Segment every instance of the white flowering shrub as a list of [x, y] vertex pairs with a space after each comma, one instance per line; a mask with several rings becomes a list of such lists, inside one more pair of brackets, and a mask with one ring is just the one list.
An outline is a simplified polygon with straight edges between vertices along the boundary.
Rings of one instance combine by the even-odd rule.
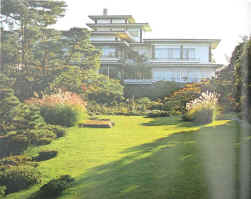
[[191, 101], [186, 104], [186, 112], [183, 117], [184, 120], [188, 121], [192, 121], [196, 122], [200, 124], [210, 123], [211, 122], [215, 119], [217, 112], [218, 97], [217, 93], [213, 92], [207, 92], [209, 91], [201, 93], [201, 96]]

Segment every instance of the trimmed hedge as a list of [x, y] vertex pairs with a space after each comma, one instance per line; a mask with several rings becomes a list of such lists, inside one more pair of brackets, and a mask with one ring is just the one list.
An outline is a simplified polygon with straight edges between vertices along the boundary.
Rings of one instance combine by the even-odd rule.
[[54, 179], [50, 181], [46, 184], [41, 187], [38, 193], [38, 195], [40, 198], [55, 197], [59, 196], [64, 190], [72, 186], [73, 181], [74, 183], [74, 178], [73, 178], [69, 175], [64, 175], [56, 179]]
[[215, 118], [216, 112], [216, 108], [212, 107], [202, 107], [196, 110], [189, 111], [183, 115], [183, 120], [186, 121], [190, 121], [194, 122], [198, 124], [204, 124], [211, 123]]
[[66, 105], [57, 105], [55, 106], [41, 106], [40, 111], [40, 112], [46, 123], [55, 125], [59, 125], [69, 127], [74, 126], [78, 121], [79, 116], [79, 112], [77, 110], [70, 106]]
[[6, 188], [6, 194], [8, 194], [16, 192], [21, 190], [26, 189], [33, 185], [41, 183], [41, 175], [34, 167], [28, 166], [15, 166], [7, 168], [3, 171], [0, 172], [0, 186], [5, 186]]
[[170, 116], [169, 112], [165, 111], [158, 110], [154, 110], [152, 111], [149, 113], [148, 113], [146, 117], [154, 118], [157, 117], [169, 117]]

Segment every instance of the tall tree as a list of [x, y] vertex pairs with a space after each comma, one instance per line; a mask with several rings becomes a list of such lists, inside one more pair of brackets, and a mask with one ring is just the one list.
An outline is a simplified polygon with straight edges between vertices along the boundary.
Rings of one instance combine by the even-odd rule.
[[[44, 1], [34, 0], [2, 0], [1, 9], [1, 22], [4, 28], [3, 33], [2, 41], [3, 45], [7, 45], [5, 41], [7, 42], [6, 38], [16, 41], [12, 43], [11, 47], [9, 42], [7, 46], [17, 49], [18, 56], [14, 57], [13, 62], [14, 67], [18, 67], [16, 63], [25, 70], [28, 70], [29, 63], [32, 59], [32, 47], [35, 43], [41, 36], [42, 32], [40, 30], [49, 26], [50, 25], [55, 24], [58, 18], [63, 16], [66, 6], [64, 1], [60, 1], [48, 0]], [[3, 66], [2, 70], [10, 68], [9, 62], [6, 63], [4, 58], [2, 61]], [[3, 58], [8, 52], [4, 51]]]

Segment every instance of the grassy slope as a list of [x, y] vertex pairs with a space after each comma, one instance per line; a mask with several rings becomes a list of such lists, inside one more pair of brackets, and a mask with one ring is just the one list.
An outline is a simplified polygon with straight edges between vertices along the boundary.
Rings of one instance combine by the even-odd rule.
[[[223, 198], [230, 198], [234, 193], [236, 167], [236, 151], [238, 140], [238, 127], [235, 122], [218, 121], [213, 124], [205, 126], [194, 126], [190, 123], [180, 122], [178, 118], [170, 118], [152, 119], [140, 117], [108, 116], [117, 124], [113, 129], [70, 128], [67, 136], [56, 141], [49, 145], [34, 149], [27, 153], [34, 154], [43, 149], [59, 150], [59, 154], [56, 158], [41, 163], [39, 169], [43, 174], [45, 182], [52, 178], [65, 174], [69, 174], [76, 177], [76, 182], [73, 188], [69, 189], [59, 198], [66, 199], [109, 199], [126, 198], [135, 199], [141, 198], [150, 199], [154, 198], [197, 199], [209, 198], [209, 194], [215, 193], [217, 198], [221, 198], [220, 194], [224, 194], [228, 196]], [[24, 199], [39, 188], [35, 186], [29, 190], [9, 195], [6, 199]]]

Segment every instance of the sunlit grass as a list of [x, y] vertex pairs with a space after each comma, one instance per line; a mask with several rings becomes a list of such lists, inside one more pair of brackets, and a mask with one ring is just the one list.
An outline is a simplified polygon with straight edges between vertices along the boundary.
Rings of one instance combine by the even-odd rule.
[[[79, 128], [77, 127], [69, 128], [67, 136], [54, 141], [52, 144], [29, 150], [26, 154], [35, 155], [38, 151], [47, 149], [59, 151], [57, 158], [46, 161], [40, 163], [39, 169], [42, 173], [44, 183], [51, 179], [64, 174], [69, 174], [76, 178], [76, 183], [74, 187], [65, 192], [65, 194], [58, 198], [73, 199], [87, 199], [102, 198], [106, 199], [117, 198], [161, 198], [173, 198], [178, 199], [189, 198], [208, 198], [208, 183], [205, 178], [207, 169], [212, 170], [211, 166], [205, 167], [204, 164], [212, 164], [205, 161], [212, 161], [210, 156], [204, 158], [212, 145], [216, 150], [219, 145], [231, 148], [233, 143], [237, 144], [238, 140], [236, 136], [238, 132], [237, 124], [227, 120], [215, 121], [214, 123], [202, 126], [194, 126], [193, 123], [183, 122], [179, 117], [167, 118], [157, 118], [153, 119], [136, 116], [105, 116], [105, 118], [109, 118], [117, 124], [112, 129]], [[10, 195], [9, 194], [8, 199], [26, 199], [30, 194], [38, 189], [38, 186], [26, 191]], [[221, 155], [229, 156], [234, 155], [233, 149], [226, 153]], [[225, 167], [229, 169], [228, 163], [223, 161], [222, 166], [217, 171]], [[231, 143], [224, 143], [224, 138], [232, 139]], [[221, 151], [214, 151], [221, 154]]]

